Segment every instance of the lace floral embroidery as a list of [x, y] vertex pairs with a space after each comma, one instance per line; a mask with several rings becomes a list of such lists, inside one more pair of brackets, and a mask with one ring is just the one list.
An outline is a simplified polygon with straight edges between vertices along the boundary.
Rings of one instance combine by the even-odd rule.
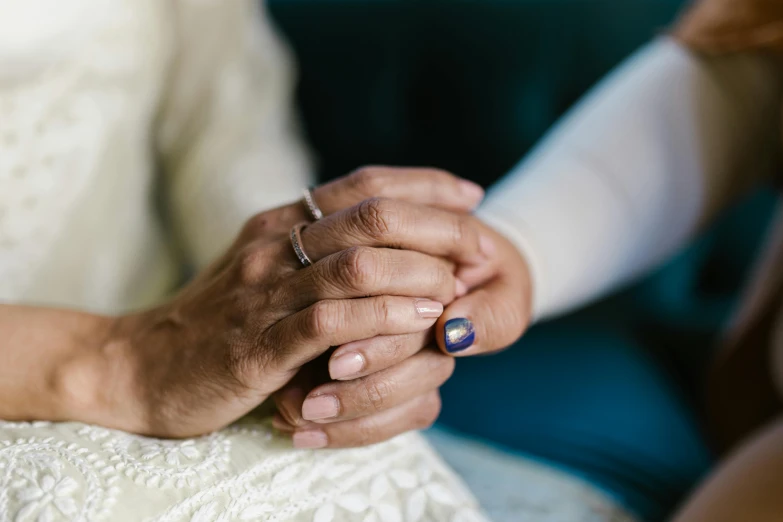
[[195, 522], [249, 520], [312, 522], [481, 522], [485, 521], [470, 493], [417, 434], [408, 434], [378, 445], [351, 450], [323, 451], [299, 451], [291, 448], [290, 441], [274, 435], [269, 422], [251, 418], [209, 436], [179, 441], [153, 439], [76, 423], [0, 423], [0, 521], [26, 522], [151, 520]]

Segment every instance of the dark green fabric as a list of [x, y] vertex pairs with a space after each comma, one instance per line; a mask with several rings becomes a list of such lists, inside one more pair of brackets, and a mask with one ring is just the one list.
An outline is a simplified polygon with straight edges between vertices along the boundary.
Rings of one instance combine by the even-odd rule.
[[499, 0], [465, 1], [401, 0], [271, 0], [271, 10], [295, 50], [301, 71], [299, 100], [304, 113], [309, 139], [321, 156], [321, 175], [327, 180], [366, 163], [437, 165], [488, 185], [506, 172], [560, 115], [590, 86], [616, 63], [667, 25], [677, 11], [678, 0], [551, 1]]
[[[508, 171], [572, 103], [613, 66], [668, 26], [680, 8], [680, 0], [271, 0], [271, 12], [292, 45], [300, 65], [299, 102], [309, 140], [320, 158], [319, 172], [323, 180], [340, 176], [363, 164], [426, 165], [441, 167], [488, 186]], [[775, 200], [769, 190], [748, 199], [678, 257], [640, 283], [570, 317], [540, 325], [514, 349], [528, 352], [460, 362], [455, 376], [443, 390], [444, 408], [440, 422], [511, 448], [549, 460], [584, 475], [652, 520], [669, 510], [706, 468], [706, 448], [698, 429], [698, 390], [716, 335], [731, 312]], [[645, 458], [625, 467], [622, 454], [602, 461], [567, 445], [568, 437], [550, 440], [521, 421], [506, 429], [511, 407], [492, 408], [492, 397], [520, 391], [513, 378], [524, 380], [525, 394], [548, 394], [547, 382], [563, 383], [568, 375], [555, 375], [551, 380], [524, 372], [544, 364], [548, 349], [568, 352], [570, 338], [574, 346], [603, 347], [614, 370], [602, 376], [600, 367], [590, 367], [609, 394], [642, 397], [642, 392], [625, 388], [616, 361], [627, 361], [629, 371], [642, 371], [638, 361], [647, 361], [649, 389], [660, 389], [638, 404], [640, 416], [650, 404], [658, 404], [654, 419], [663, 424], [669, 407], [674, 432], [671, 451], [652, 441], [646, 454], [643, 440], [631, 440], [635, 454]], [[578, 414], [560, 435], [592, 424], [600, 448], [603, 427], [610, 436], [619, 431], [605, 416]], [[533, 400], [519, 408], [535, 422], [535, 406], [552, 402]], [[595, 394], [569, 394], [570, 398], [596, 401]], [[585, 411], [578, 402], [569, 405], [568, 411]]]

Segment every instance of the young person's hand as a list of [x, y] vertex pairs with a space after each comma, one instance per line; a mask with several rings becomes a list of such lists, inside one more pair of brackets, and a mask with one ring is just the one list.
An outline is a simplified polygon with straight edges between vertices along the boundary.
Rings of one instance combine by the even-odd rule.
[[482, 238], [486, 238], [488, 247], [484, 249], [488, 262], [469, 267], [464, 267], [457, 271], [457, 277], [469, 288], [469, 292], [448, 305], [436, 325], [435, 329], [438, 346], [446, 353], [453, 356], [467, 356], [494, 352], [507, 347], [519, 339], [531, 320], [532, 291], [527, 263], [517, 248], [506, 238], [476, 218], [472, 218], [474, 226], [478, 228]]

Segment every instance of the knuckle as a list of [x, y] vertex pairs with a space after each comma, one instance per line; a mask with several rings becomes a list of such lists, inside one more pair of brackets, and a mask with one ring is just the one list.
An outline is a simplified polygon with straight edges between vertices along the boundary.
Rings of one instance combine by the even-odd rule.
[[383, 296], [382, 297], [375, 299], [375, 316], [376, 324], [381, 328], [385, 327], [388, 328], [393, 326], [396, 321], [396, 308], [394, 302], [390, 296]]
[[456, 175], [444, 169], [433, 167], [429, 167], [427, 170], [430, 176], [438, 181], [442, 182], [449, 181], [458, 181], [459, 179]]
[[352, 443], [357, 446], [365, 446], [379, 441], [379, 435], [381, 431], [381, 427], [376, 420], [369, 418], [365, 418], [356, 426], [355, 435], [355, 439]]
[[441, 411], [442, 404], [439, 392], [435, 391], [425, 397], [420, 408], [417, 408], [416, 413], [413, 418], [414, 419], [415, 429], [426, 429], [433, 425], [437, 419]]
[[379, 355], [385, 360], [390, 361], [394, 361], [399, 359], [406, 352], [407, 344], [404, 336], [391, 336], [386, 339], [379, 351]]
[[453, 222], [452, 233], [452, 238], [455, 244], [462, 245], [466, 244], [465, 242], [470, 236], [470, 232], [467, 220], [460, 216], [456, 216]]
[[361, 194], [370, 197], [379, 195], [384, 185], [382, 172], [379, 168], [371, 166], [363, 166], [353, 172], [349, 177], [350, 183], [355, 190]]
[[266, 271], [267, 259], [267, 255], [263, 248], [257, 245], [251, 245], [241, 250], [238, 256], [238, 275], [241, 283], [247, 285], [253, 285], [260, 281]]
[[253, 216], [246, 221], [241, 232], [241, 236], [245, 238], [256, 238], [261, 236], [268, 232], [272, 224], [266, 211]]
[[365, 233], [376, 240], [380, 240], [388, 238], [393, 235], [396, 230], [399, 221], [394, 204], [390, 201], [374, 197], [363, 201], [359, 204], [357, 209], [359, 225]]
[[379, 275], [379, 257], [374, 249], [366, 247], [352, 247], [344, 252], [340, 259], [342, 275], [348, 285], [360, 291], [370, 289], [374, 287]]
[[443, 263], [438, 263], [436, 270], [433, 271], [434, 284], [434, 288], [448, 296], [453, 297], [455, 290], [455, 284], [454, 275], [448, 266]]
[[340, 330], [342, 320], [339, 308], [333, 301], [319, 301], [310, 307], [310, 311], [307, 317], [307, 323], [306, 328], [308, 333], [313, 337], [332, 336]]
[[384, 411], [385, 406], [393, 392], [394, 385], [387, 380], [381, 379], [365, 379], [363, 383], [363, 393], [367, 406], [376, 412]]
[[446, 382], [453, 374], [455, 369], [456, 363], [455, 359], [440, 352], [435, 352], [434, 350], [431, 352], [432, 356], [429, 362], [428, 369], [429, 373], [437, 383], [438, 387], [439, 386]]

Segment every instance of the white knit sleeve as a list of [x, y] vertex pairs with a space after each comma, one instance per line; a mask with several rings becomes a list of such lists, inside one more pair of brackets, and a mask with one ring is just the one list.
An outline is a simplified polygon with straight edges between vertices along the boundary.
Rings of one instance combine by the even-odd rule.
[[192, 261], [200, 268], [218, 255], [233, 239], [246, 219], [257, 212], [297, 199], [312, 179], [309, 158], [298, 136], [292, 108], [293, 74], [289, 52], [276, 36], [261, 2], [254, 0], [233, 0], [229, 2], [194, 0], [177, 0], [174, 4], [176, 24], [177, 53], [172, 62], [167, 93], [161, 115], [158, 143], [162, 155], [173, 222]]
[[779, 150], [780, 90], [775, 66], [758, 56], [707, 58], [692, 54], [671, 40], [659, 40], [641, 50], [594, 89], [519, 166], [490, 191], [478, 215], [514, 241], [530, 264], [533, 280], [535, 317], [540, 318], [563, 312], [602, 295], [662, 261], [684, 243], [703, 221], [714, 214], [745, 186], [774, 171]]

